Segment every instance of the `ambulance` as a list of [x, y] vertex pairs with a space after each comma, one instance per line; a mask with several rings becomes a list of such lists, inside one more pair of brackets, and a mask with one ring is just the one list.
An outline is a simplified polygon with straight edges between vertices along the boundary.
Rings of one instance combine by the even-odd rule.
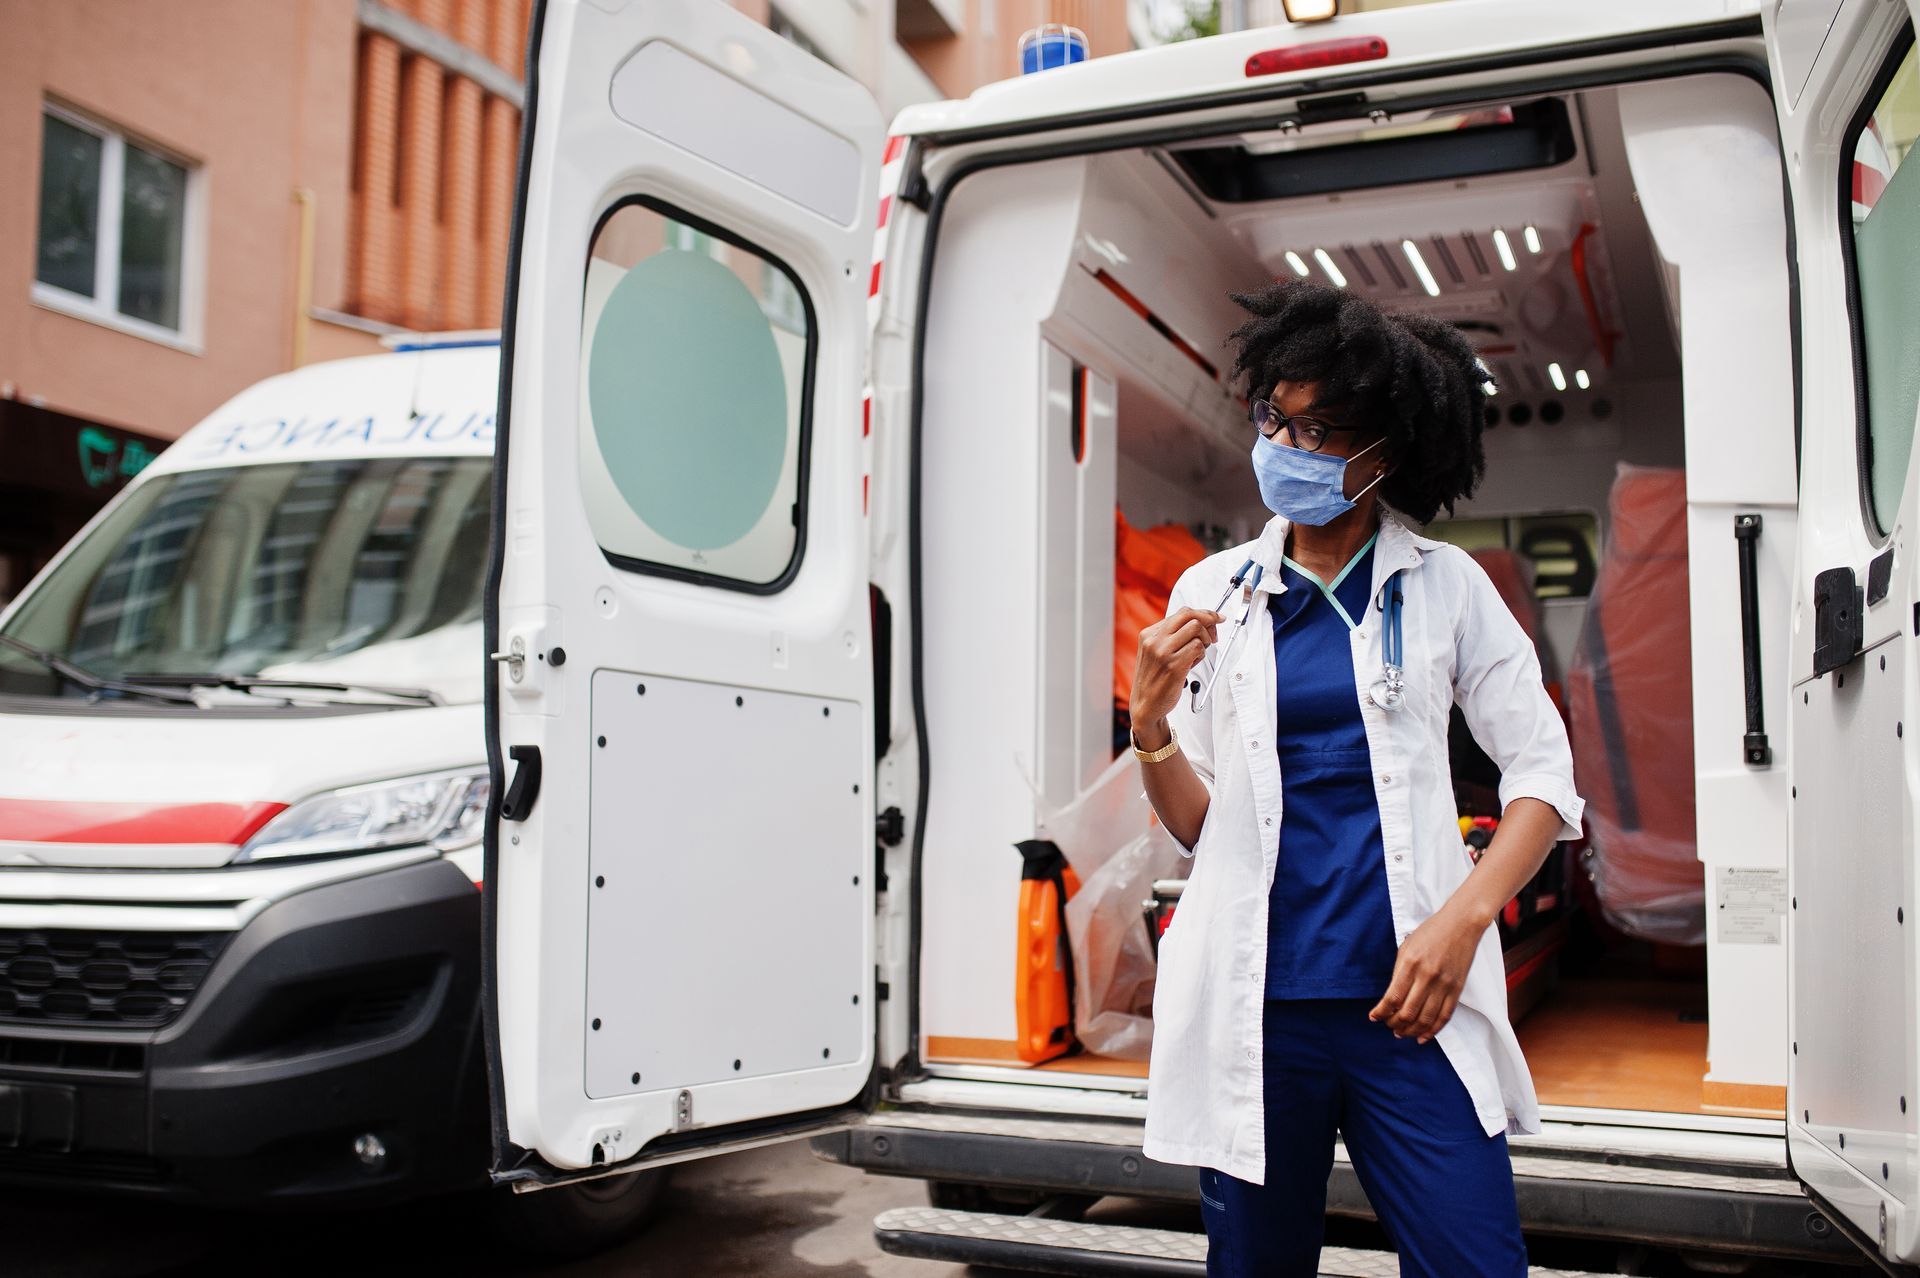
[[[289, 372], [246, 389], [167, 449], [0, 616], [0, 1183], [257, 1209], [336, 1208], [488, 1186], [486, 1079], [480, 1029], [481, 836], [490, 784], [483, 746], [481, 616], [490, 522], [497, 342], [461, 336]], [[641, 1172], [543, 1198], [494, 1193], [488, 1214], [523, 1242], [552, 1252], [591, 1251], [641, 1222], [656, 1202], [663, 1176]]]
[[[806, 1136], [830, 1159], [935, 1183], [934, 1204], [876, 1222], [889, 1251], [1057, 1272], [1195, 1272], [1204, 1239], [1073, 1216], [1092, 1197], [1196, 1198], [1195, 1172], [1142, 1156], [1144, 1000], [1111, 990], [1134, 967], [1074, 952], [1070, 1002], [1101, 984], [1110, 1024], [1060, 1015], [1047, 968], [1062, 933], [1021, 847], [1049, 843], [1081, 866], [1077, 897], [1124, 855], [1132, 910], [1173, 897], [1113, 721], [1116, 561], [1129, 532], [1177, 525], [1209, 549], [1250, 537], [1266, 520], [1245, 460], [1253, 438], [1224, 340], [1243, 315], [1228, 294], [1303, 276], [1461, 324], [1491, 372], [1485, 485], [1432, 532], [1506, 563], [1566, 708], [1594, 817], [1565, 877], [1631, 945], [1553, 954], [1563, 978], [1512, 1009], [1544, 1103], [1544, 1131], [1512, 1142], [1526, 1229], [1688, 1255], [1721, 1271], [1758, 1259], [1920, 1261], [1920, 1009], [1913, 932], [1916, 570], [1911, 555], [1920, 169], [1900, 165], [1920, 128], [1910, 0], [1474, 0], [1334, 16], [1071, 63], [882, 120], [859, 85], [718, 3], [548, 0], [536, 11], [502, 362], [493, 558], [485, 594], [487, 747], [497, 808], [485, 826], [484, 973], [497, 1177], [529, 1189]], [[1328, 1187], [1333, 1213], [1368, 1213], [1344, 1153]], [[1381, 1257], [1329, 1252], [1328, 1272], [1377, 1272]]]

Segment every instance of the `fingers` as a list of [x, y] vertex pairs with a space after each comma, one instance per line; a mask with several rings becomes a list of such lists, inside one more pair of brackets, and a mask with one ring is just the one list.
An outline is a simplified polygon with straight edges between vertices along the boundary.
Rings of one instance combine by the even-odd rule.
[[1369, 1020], [1382, 1021], [1396, 1015], [1407, 994], [1410, 974], [1403, 959], [1397, 959], [1389, 988], [1378, 1003], [1368, 1012]]
[[1384, 1022], [1397, 1037], [1413, 1037], [1424, 1044], [1450, 1019], [1458, 1001], [1459, 988], [1441, 973], [1430, 970], [1423, 960], [1408, 957], [1404, 950], [1396, 962], [1393, 977], [1386, 993], [1369, 1013], [1369, 1019]]
[[1437, 1015], [1418, 1041], [1424, 1044], [1430, 1041], [1450, 1020], [1459, 1002], [1459, 991], [1454, 991], [1446, 996]]
[[1197, 636], [1204, 638], [1206, 644], [1213, 644], [1217, 638], [1217, 623], [1202, 617], [1187, 618], [1172, 629], [1168, 637], [1170, 643], [1177, 648]]

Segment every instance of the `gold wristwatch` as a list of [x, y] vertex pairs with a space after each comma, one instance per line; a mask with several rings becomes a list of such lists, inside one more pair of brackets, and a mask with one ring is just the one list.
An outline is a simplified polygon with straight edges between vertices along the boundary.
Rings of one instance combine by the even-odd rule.
[[1146, 763], [1157, 763], [1170, 757], [1179, 751], [1178, 732], [1169, 726], [1170, 739], [1168, 743], [1159, 749], [1149, 752], [1140, 748], [1136, 733], [1131, 733], [1133, 749], [1137, 759]]

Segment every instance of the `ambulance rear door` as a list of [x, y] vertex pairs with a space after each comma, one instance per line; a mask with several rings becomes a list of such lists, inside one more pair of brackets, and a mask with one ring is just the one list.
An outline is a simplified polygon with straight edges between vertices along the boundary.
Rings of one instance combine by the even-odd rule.
[[873, 712], [862, 411], [868, 282], [883, 121], [865, 88], [715, 0], [546, 0], [536, 12], [503, 341], [494, 550], [488, 596], [489, 744], [496, 808], [486, 847], [488, 1022], [497, 1177], [546, 1183], [822, 1130], [847, 1120], [867, 1091], [874, 1061]]
[[1890, 1260], [1920, 1261], [1920, 1057], [1917, 1040], [1915, 802], [1920, 568], [1915, 558], [1916, 480], [1911, 461], [1920, 370], [1920, 163], [1906, 153], [1920, 130], [1920, 93], [1912, 50], [1914, 11], [1906, 0], [1786, 0], [1766, 16], [1769, 51], [1790, 181], [1800, 283], [1800, 507], [1791, 653], [1792, 822], [1786, 900], [1722, 903], [1740, 914], [1709, 925], [1751, 930], [1783, 917], [1790, 969], [1788, 1126], [1791, 1166], [1820, 1205], [1862, 1243]]

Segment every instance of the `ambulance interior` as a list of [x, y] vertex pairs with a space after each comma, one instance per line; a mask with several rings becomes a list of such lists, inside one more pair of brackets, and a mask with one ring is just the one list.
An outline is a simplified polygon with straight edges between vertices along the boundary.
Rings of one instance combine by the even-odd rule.
[[[921, 867], [920, 1056], [931, 1075], [1137, 1093], [1145, 1086], [1154, 936], [1189, 865], [1150, 824], [1125, 738], [1130, 634], [1160, 615], [1172, 577], [1193, 558], [1254, 536], [1267, 519], [1247, 463], [1253, 435], [1225, 336], [1245, 317], [1227, 294], [1298, 276], [1338, 284], [1396, 309], [1436, 313], [1466, 329], [1498, 385], [1485, 401], [1487, 474], [1476, 496], [1426, 530], [1472, 551], [1537, 644], [1545, 679], [1568, 720], [1589, 837], [1561, 848], [1502, 919], [1513, 1018], [1549, 1116], [1691, 1115], [1686, 1124], [1732, 1130], [1780, 1114], [1784, 1102], [1785, 948], [1748, 904], [1745, 934], [1708, 929], [1721, 867], [1784, 867], [1786, 710], [1767, 679], [1771, 767], [1746, 762], [1735, 514], [1761, 510], [1763, 668], [1781, 673], [1794, 519], [1794, 432], [1782, 187], [1770, 100], [1746, 77], [1713, 74], [1299, 126], [1225, 125], [1218, 135], [985, 168], [958, 183], [938, 226], [924, 349], [922, 622], [927, 750], [940, 764], [927, 800]], [[1489, 762], [1457, 734], [1451, 752], [1468, 843], [1498, 811]]]

